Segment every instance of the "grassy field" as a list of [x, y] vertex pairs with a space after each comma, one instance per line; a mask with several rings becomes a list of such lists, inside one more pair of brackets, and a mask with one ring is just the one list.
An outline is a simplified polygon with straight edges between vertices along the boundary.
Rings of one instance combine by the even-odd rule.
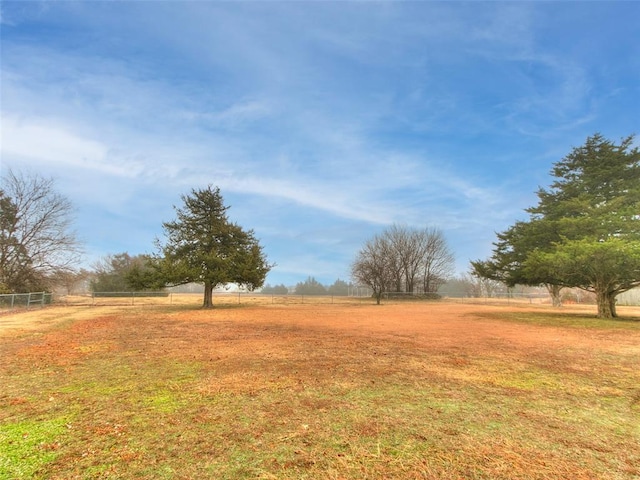
[[527, 479], [640, 479], [640, 312], [620, 307], [623, 321], [597, 321], [592, 311], [537, 307], [410, 303], [389, 305], [294, 305], [220, 306], [210, 312], [185, 306], [57, 307], [0, 316], [0, 351], [0, 479]]

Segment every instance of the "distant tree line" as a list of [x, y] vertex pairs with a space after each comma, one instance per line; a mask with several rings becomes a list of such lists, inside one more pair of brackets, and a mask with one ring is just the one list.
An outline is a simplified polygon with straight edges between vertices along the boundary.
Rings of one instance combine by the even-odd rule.
[[266, 284], [261, 290], [261, 293], [277, 295], [285, 295], [289, 294], [290, 290], [288, 287], [283, 284], [276, 285], [272, 286], [270, 284]]
[[[153, 268], [152, 263], [148, 255], [131, 255], [125, 252], [120, 254], [109, 255], [94, 264], [92, 272], [88, 274], [90, 290], [94, 292], [114, 292], [153, 291], [164, 289], [164, 285], [159, 284], [153, 285], [149, 280], [148, 275], [153, 275]], [[309, 276], [305, 281], [299, 282], [295, 286], [288, 287], [282, 284], [272, 286], [268, 284], [264, 285], [259, 291], [264, 294], [285, 295], [289, 294], [302, 295], [321, 295], [346, 296], [354, 294], [358, 286], [338, 279], [332, 285], [324, 285], [317, 280], [313, 276]], [[180, 287], [174, 287], [179, 291], [187, 291], [194, 290], [194, 288], [180, 289]]]
[[332, 284], [327, 286], [322, 284], [311, 275], [304, 282], [298, 282], [294, 287], [288, 287], [283, 284], [272, 286], [267, 284], [260, 291], [266, 294], [285, 295], [289, 294], [302, 295], [320, 295], [343, 296], [351, 295], [356, 287], [354, 284], [338, 279]]

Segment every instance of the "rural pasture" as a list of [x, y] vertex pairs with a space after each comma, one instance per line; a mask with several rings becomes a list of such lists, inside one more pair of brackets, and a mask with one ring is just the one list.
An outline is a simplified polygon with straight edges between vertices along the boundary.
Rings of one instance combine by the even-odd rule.
[[480, 305], [439, 302], [372, 304], [305, 304], [221, 305], [210, 311], [178, 303], [170, 305], [55, 306], [0, 314], [0, 479], [420, 479], [447, 480], [640, 479], [640, 309], [619, 306], [620, 320], [596, 320], [594, 307], [568, 307], [558, 310], [538, 305]]

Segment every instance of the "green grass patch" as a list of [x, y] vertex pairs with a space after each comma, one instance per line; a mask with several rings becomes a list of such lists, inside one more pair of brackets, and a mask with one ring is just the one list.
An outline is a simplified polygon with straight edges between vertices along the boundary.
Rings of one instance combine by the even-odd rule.
[[574, 312], [569, 312], [565, 313], [560, 310], [552, 312], [544, 311], [527, 311], [510, 310], [506, 311], [499, 311], [478, 313], [477, 316], [494, 319], [540, 326], [549, 326], [591, 329], [614, 330], [629, 330], [636, 331], [640, 330], [640, 318], [636, 317], [626, 317], [622, 316], [614, 319], [601, 319], [596, 317]]
[[22, 479], [32, 478], [49, 463], [54, 461], [58, 457], [68, 431], [69, 420], [67, 416], [47, 419], [11, 421], [0, 423], [0, 479]]

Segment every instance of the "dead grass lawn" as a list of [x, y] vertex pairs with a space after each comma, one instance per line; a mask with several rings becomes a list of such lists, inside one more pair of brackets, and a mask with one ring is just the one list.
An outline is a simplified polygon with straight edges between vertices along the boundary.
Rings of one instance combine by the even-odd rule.
[[614, 479], [640, 479], [640, 311], [619, 308], [631, 320], [614, 322], [596, 321], [592, 312], [535, 308], [429, 303], [396, 305], [291, 305], [227, 306], [208, 311], [177, 306], [115, 307], [57, 307], [0, 317], [0, 471], [0, 479], [29, 478], [254, 479]]

